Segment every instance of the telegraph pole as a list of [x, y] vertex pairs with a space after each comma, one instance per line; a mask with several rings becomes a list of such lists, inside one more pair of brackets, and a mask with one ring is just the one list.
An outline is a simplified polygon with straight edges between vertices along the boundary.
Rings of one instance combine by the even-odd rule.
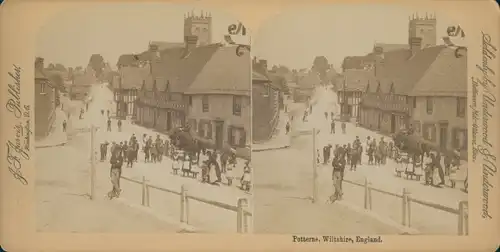
[[95, 190], [96, 172], [95, 168], [96, 164], [95, 147], [95, 138], [97, 127], [93, 125], [91, 127], [91, 141], [90, 152], [91, 156], [90, 185], [90, 198], [91, 200], [95, 200]]
[[313, 192], [312, 203], [316, 203], [317, 201], [317, 162], [316, 143], [316, 128], [313, 128], [312, 135], [313, 138], [312, 143], [312, 148], [313, 173]]

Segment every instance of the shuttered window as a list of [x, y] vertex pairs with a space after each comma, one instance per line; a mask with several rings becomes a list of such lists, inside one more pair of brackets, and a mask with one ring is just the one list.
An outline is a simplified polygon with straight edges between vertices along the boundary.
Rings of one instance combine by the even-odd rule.
[[453, 148], [463, 150], [467, 150], [468, 141], [467, 138], [467, 131], [466, 129], [454, 128], [452, 130], [452, 134]]
[[434, 142], [436, 141], [436, 126], [433, 124], [424, 124], [423, 126], [423, 130], [422, 135], [424, 139], [429, 141]]
[[457, 97], [456, 100], [457, 106], [456, 104], [457, 110], [457, 117], [465, 117], [466, 111], [467, 102], [466, 98], [461, 97]]
[[209, 112], [209, 102], [208, 98], [209, 100], [208, 96], [204, 95], [203, 97], [202, 95], [202, 110], [205, 114], [205, 112]]
[[431, 115], [433, 112], [433, 105], [434, 105], [432, 97], [426, 97], [426, 110], [427, 114]]
[[231, 146], [244, 147], [245, 147], [246, 143], [246, 133], [244, 129], [240, 127], [234, 127], [232, 126], [228, 128], [228, 141]]

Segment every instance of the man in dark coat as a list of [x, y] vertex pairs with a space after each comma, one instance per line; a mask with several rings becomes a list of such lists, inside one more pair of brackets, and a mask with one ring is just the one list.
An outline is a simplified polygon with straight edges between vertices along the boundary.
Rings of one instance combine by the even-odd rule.
[[335, 120], [332, 119], [331, 122], [331, 134], [335, 134]]

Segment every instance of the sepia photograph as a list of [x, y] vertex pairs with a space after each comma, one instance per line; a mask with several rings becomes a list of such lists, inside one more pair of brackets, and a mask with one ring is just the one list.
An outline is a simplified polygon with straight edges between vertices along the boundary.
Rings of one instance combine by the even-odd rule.
[[251, 59], [248, 49], [249, 37], [244, 26], [238, 21], [223, 13], [182, 5], [157, 3], [153, 4], [101, 4], [96, 8], [72, 9], [55, 17], [41, 29], [36, 45], [35, 74], [35, 132], [36, 200], [37, 230], [41, 232], [91, 232], [244, 233], [251, 232], [251, 193], [252, 173], [250, 159], [251, 119]]
[[255, 168], [254, 183], [255, 212], [254, 233], [328, 234], [343, 235], [365, 234], [367, 239], [378, 240], [377, 235], [414, 234], [437, 235], [468, 235], [467, 52], [464, 42], [465, 31], [442, 12], [437, 13], [431, 9], [417, 11], [396, 6], [367, 4], [362, 6], [330, 5], [277, 15], [254, 34], [253, 65], [252, 96], [254, 102], [253, 121], [252, 155]]
[[353, 251], [358, 250], [405, 251], [409, 248], [420, 251], [498, 251], [498, 216], [499, 209], [497, 160], [500, 121], [498, 115], [498, 4], [492, 1], [375, 1], [356, 3], [335, 0], [281, 1], [82, 1], [0, 1], [0, 58], [2, 143], [0, 251]]

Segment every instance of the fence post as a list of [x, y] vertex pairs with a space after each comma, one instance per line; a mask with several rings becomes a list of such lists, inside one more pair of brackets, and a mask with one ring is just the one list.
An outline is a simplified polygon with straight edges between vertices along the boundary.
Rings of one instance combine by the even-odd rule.
[[405, 226], [406, 226], [407, 212], [407, 205], [408, 201], [407, 194], [407, 189], [405, 188], [403, 188], [402, 199], [402, 225]]
[[184, 184], [182, 186], [181, 184], [180, 202], [180, 221], [181, 223], [185, 223], [186, 221], [186, 188]]
[[406, 193], [407, 193], [407, 213], [408, 227], [411, 227], [411, 194], [408, 190]]
[[369, 194], [368, 189], [368, 180], [365, 176], [364, 181], [364, 209], [368, 209], [368, 203], [369, 199], [368, 196], [369, 198], [368, 192]]
[[369, 185], [368, 187], [368, 200], [369, 210], [372, 210], [372, 189]]
[[141, 199], [142, 206], [146, 206], [146, 189], [147, 191], [146, 186], [147, 188], [145, 176], [143, 176], [142, 179], [142, 201]]
[[460, 201], [459, 204], [458, 209], [459, 207], [458, 222], [458, 235], [460, 236], [464, 235], [464, 227], [465, 211], [464, 206], [465, 202], [464, 201]]
[[149, 207], [150, 207], [150, 188], [148, 184], [146, 184], [146, 206]]
[[237, 202], [237, 232], [240, 233], [244, 233], [247, 228], [248, 228], [247, 225], [245, 218], [246, 218], [245, 211], [246, 208], [248, 204], [247, 199], [243, 198], [239, 198]]

